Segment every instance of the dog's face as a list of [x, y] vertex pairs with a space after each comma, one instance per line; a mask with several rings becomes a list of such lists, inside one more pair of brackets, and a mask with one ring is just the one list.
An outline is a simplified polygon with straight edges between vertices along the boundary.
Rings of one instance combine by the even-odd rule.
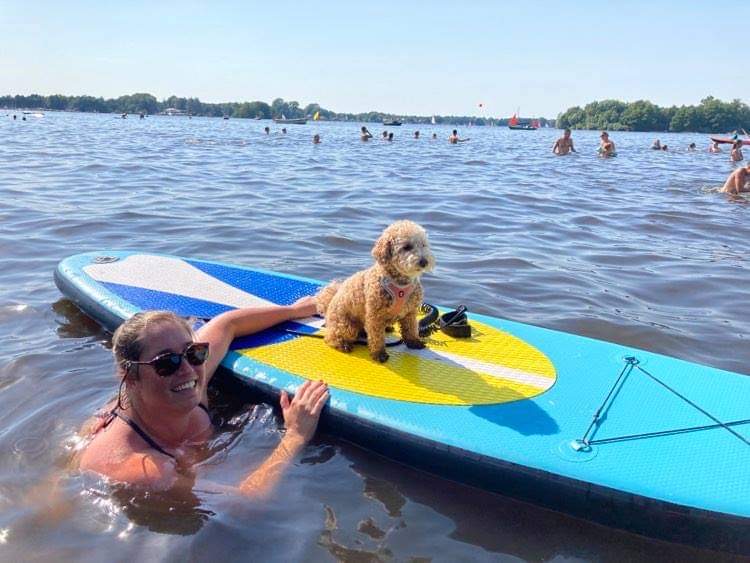
[[373, 248], [372, 255], [382, 267], [390, 267], [402, 275], [410, 278], [414, 278], [433, 269], [436, 262], [430, 248], [426, 231], [416, 223], [409, 221], [398, 221], [385, 229]]

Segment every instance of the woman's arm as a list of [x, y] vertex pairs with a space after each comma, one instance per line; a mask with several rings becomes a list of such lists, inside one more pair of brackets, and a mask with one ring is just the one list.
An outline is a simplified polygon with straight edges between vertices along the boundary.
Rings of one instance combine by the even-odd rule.
[[307, 380], [298, 390], [294, 398], [290, 400], [286, 392], [282, 392], [280, 404], [282, 409], [286, 428], [286, 434], [278, 446], [262, 465], [247, 476], [240, 485], [240, 490], [243, 494], [262, 498], [268, 496], [280, 479], [284, 471], [314, 435], [322, 409], [329, 397], [328, 388], [324, 382]]
[[226, 354], [232, 341], [238, 337], [255, 333], [285, 321], [293, 319], [309, 317], [316, 314], [315, 297], [309, 296], [300, 299], [288, 306], [281, 306], [273, 305], [265, 307], [237, 309], [220, 314], [198, 329], [196, 336], [196, 340], [209, 343], [209, 357], [205, 364], [205, 381], [202, 400], [207, 404], [207, 387], [217, 368]]

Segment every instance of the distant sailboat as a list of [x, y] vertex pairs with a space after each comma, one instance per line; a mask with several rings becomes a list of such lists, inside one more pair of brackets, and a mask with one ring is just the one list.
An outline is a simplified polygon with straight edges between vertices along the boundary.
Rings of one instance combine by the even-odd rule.
[[436, 121], [435, 116], [432, 116], [431, 121], [432, 125], [435, 125], [436, 123]]
[[536, 130], [538, 127], [538, 121], [534, 120], [531, 124], [522, 124], [519, 120], [515, 112], [508, 122], [508, 128], [514, 130]]

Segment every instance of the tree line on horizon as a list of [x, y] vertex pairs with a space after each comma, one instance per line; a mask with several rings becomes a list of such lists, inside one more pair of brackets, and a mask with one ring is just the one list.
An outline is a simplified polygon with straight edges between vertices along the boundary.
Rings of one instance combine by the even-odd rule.
[[[298, 101], [287, 101], [278, 97], [270, 104], [261, 101], [243, 102], [207, 103], [195, 98], [171, 96], [160, 101], [151, 94], [137, 93], [110, 99], [91, 96], [69, 96], [57, 94], [46, 96], [35, 94], [25, 96], [21, 95], [10, 95], [0, 96], [0, 106], [9, 109], [15, 108], [104, 113], [119, 113], [155, 115], [172, 108], [193, 116], [272, 119], [284, 117], [289, 118], [310, 118], [318, 111], [321, 120], [336, 121], [379, 122], [397, 119], [405, 122], [417, 124], [430, 124], [433, 117], [438, 124], [472, 125], [482, 126], [489, 125], [504, 126], [508, 124], [509, 118], [494, 118], [471, 116], [427, 116], [403, 115], [373, 111], [360, 113], [339, 113], [323, 108], [318, 103], [312, 103], [302, 106]], [[543, 118], [538, 118], [541, 125], [554, 125], [554, 121]]]
[[672, 132], [721, 133], [744, 129], [750, 130], [750, 107], [737, 98], [728, 103], [710, 96], [701, 100], [700, 105], [661, 107], [645, 100], [640, 100], [630, 103], [614, 100], [605, 100], [592, 102], [583, 107], [575, 106], [560, 114], [556, 120], [558, 128], [608, 130], [615, 131]]

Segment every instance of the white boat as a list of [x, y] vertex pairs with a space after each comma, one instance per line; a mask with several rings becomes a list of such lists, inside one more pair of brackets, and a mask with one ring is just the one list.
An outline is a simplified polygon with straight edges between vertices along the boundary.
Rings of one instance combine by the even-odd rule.
[[45, 113], [38, 111], [23, 111], [22, 113], [29, 116], [34, 117], [40, 118], [44, 117]]

